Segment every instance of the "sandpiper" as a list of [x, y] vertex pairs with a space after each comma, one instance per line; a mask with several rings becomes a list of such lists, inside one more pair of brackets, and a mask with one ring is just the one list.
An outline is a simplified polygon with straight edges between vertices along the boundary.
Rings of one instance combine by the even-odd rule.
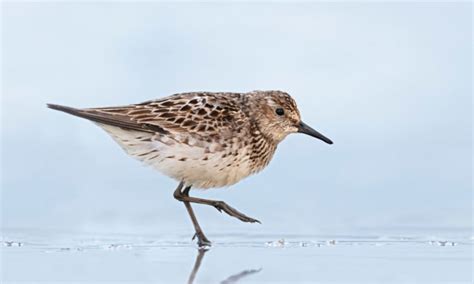
[[203, 232], [191, 207], [191, 202], [213, 206], [218, 210], [245, 222], [255, 223], [260, 221], [243, 214], [222, 201], [210, 200], [188, 196], [191, 187], [203, 189], [223, 187], [234, 184], [246, 177], [262, 170], [268, 165], [279, 143], [290, 133], [305, 133], [332, 145], [331, 140], [302, 122], [296, 103], [289, 94], [281, 91], [254, 91], [246, 93], [216, 92], [193, 92], [176, 94], [163, 98], [125, 106], [78, 109], [54, 104], [48, 104], [49, 108], [65, 112], [94, 122], [108, 132], [111, 136], [128, 154], [179, 182], [174, 194], [175, 199], [183, 202], [191, 218], [199, 247], [211, 246], [210, 242]]

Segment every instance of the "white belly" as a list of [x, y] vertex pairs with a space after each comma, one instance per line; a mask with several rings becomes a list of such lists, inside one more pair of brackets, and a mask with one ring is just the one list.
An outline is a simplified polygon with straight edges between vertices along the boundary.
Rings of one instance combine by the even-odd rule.
[[172, 149], [165, 149], [168, 147], [161, 147], [161, 152], [171, 154], [158, 159], [149, 160], [147, 163], [162, 173], [179, 181], [184, 181], [188, 185], [199, 188], [207, 188], [228, 186], [236, 183], [250, 174], [250, 167], [248, 159], [240, 159], [236, 162], [233, 156], [222, 158], [223, 152], [210, 153], [205, 154], [203, 148], [194, 148], [187, 146], [171, 146]]
[[204, 146], [191, 146], [187, 144], [180, 143], [162, 136], [161, 141], [149, 141], [153, 136], [152, 134], [134, 131], [126, 131], [115, 127], [98, 124], [104, 129], [117, 141], [127, 153], [133, 157], [151, 166], [160, 172], [178, 181], [184, 181], [187, 185], [191, 185], [196, 188], [206, 189], [207, 188], [228, 186], [236, 183], [252, 173], [249, 158], [246, 148], [240, 149], [238, 156], [230, 155], [222, 156], [227, 152], [216, 150], [210, 152]]

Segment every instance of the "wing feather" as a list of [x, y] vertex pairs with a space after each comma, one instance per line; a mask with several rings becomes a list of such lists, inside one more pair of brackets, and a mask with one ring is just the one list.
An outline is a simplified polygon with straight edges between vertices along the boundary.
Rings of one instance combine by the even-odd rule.
[[242, 127], [245, 120], [245, 115], [240, 104], [242, 94], [236, 93], [186, 93], [173, 95], [165, 98], [126, 106], [79, 109], [58, 105], [48, 104], [48, 107], [96, 122], [131, 130], [164, 134], [176, 134], [180, 136], [190, 135], [201, 140], [208, 140], [217, 137], [226, 138], [231, 137], [234, 131]]

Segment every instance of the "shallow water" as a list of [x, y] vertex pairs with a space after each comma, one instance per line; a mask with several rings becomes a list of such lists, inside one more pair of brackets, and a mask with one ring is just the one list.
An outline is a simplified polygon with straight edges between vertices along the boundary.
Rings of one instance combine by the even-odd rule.
[[382, 282], [425, 283], [472, 283], [472, 250], [474, 239], [469, 232], [447, 233], [443, 235], [374, 235], [364, 234], [323, 236], [313, 235], [213, 234], [213, 247], [207, 251], [199, 251], [187, 235], [162, 236], [152, 235], [108, 235], [18, 231], [10, 230], [3, 232], [2, 249], [2, 279], [5, 283], [22, 281], [33, 282], [43, 281], [50, 282], [109, 282], [126, 281], [130, 282], [185, 283], [192, 280], [196, 283], [246, 283], [277, 282], [284, 283], [307, 282], [315, 283], [342, 282], [378, 283]]

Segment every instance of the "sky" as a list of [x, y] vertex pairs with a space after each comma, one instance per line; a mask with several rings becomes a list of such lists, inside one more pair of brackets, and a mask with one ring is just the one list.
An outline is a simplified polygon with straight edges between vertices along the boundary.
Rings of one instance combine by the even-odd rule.
[[264, 171], [228, 188], [191, 192], [196, 196], [223, 200], [243, 212], [262, 221], [262, 225], [245, 224], [203, 206], [194, 206], [202, 226], [209, 232], [241, 232], [324, 233], [356, 230], [415, 229], [470, 229], [472, 225], [472, 5], [468, 3], [236, 3], [93, 3], [10, 3], [2, 3], [2, 181], [2, 227], [108, 232], [165, 234], [169, 232], [193, 231], [184, 206], [172, 198], [176, 182], [128, 157], [106, 133], [90, 122], [47, 109], [46, 102], [79, 107], [109, 106], [136, 103], [185, 91], [227, 91], [242, 92], [271, 89], [286, 90], [297, 100], [304, 121], [333, 140], [333, 146], [304, 135], [292, 135], [280, 144], [274, 159]]

